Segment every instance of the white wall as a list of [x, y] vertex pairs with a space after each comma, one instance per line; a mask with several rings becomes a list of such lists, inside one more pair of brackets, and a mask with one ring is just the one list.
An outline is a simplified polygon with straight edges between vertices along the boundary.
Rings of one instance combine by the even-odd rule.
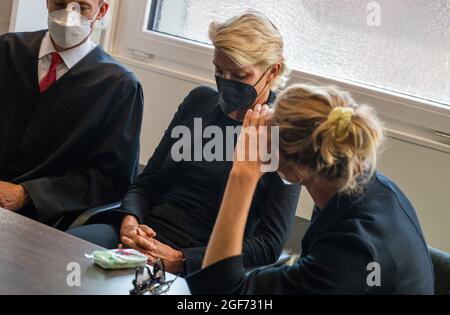
[[390, 138], [386, 152], [382, 156], [379, 169], [395, 181], [400, 188], [405, 192], [415, 207], [423, 228], [426, 237], [430, 245], [434, 246], [450, 253], [450, 154], [433, 150], [400, 140]]
[[10, 23], [11, 10], [12, 8], [13, 0], [1, 0], [0, 3], [0, 34], [3, 34], [8, 32], [9, 31]]
[[143, 85], [145, 97], [145, 104], [143, 128], [141, 136], [141, 152], [140, 163], [146, 165], [153, 152], [160, 140], [165, 129], [166, 129], [183, 98], [196, 86], [195, 84], [160, 74], [136, 67], [133, 67], [128, 65], [140, 79]]

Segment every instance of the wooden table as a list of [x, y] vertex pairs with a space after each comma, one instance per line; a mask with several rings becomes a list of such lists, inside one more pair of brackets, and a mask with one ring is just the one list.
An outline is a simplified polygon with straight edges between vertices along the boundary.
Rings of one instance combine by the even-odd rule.
[[[135, 270], [106, 271], [95, 265], [85, 255], [102, 248], [11, 212], [0, 208], [0, 295], [7, 294], [24, 294], [39, 295], [43, 294], [58, 295], [127, 295], [132, 287]], [[178, 278], [167, 294], [188, 295], [190, 291], [184, 279]], [[67, 270], [72, 262], [80, 265], [81, 286], [71, 286], [67, 285], [67, 279], [76, 279], [70, 276], [74, 269]], [[174, 279], [173, 275], [167, 274], [168, 279]]]

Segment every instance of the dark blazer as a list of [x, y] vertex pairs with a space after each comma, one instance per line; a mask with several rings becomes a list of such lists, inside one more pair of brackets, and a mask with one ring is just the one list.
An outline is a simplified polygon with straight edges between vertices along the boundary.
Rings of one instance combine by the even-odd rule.
[[[130, 188], [123, 202], [121, 212], [135, 215], [140, 221], [155, 229], [160, 240], [169, 245], [183, 251], [186, 260], [184, 273], [188, 274], [200, 268], [208, 240], [212, 231], [220, 206], [224, 190], [233, 161], [220, 162], [216, 161], [197, 164], [186, 162], [179, 163], [172, 160], [171, 153], [172, 146], [177, 139], [172, 139], [171, 134], [174, 127], [181, 125], [193, 130], [194, 118], [202, 118], [203, 126], [214, 125], [216, 121], [227, 118], [218, 104], [218, 92], [208, 87], [200, 87], [193, 90], [183, 101], [144, 171]], [[284, 184], [277, 173], [269, 173], [262, 177], [257, 188], [247, 227], [244, 248], [244, 265], [249, 266], [269, 265], [277, 260], [289, 235], [294, 219], [301, 188]], [[210, 193], [200, 195], [189, 191], [192, 181], [185, 180], [184, 173], [187, 170], [200, 181], [211, 179]], [[182, 188], [188, 197], [184, 205], [175, 205], [165, 201], [167, 191], [183, 181], [187, 182]], [[206, 173], [211, 167], [215, 167], [213, 173]], [[276, 96], [272, 93], [269, 102], [273, 101]], [[188, 198], [201, 200], [196, 203]]]
[[232, 257], [210, 266], [190, 276], [187, 280], [193, 294], [383, 294], [434, 294], [434, 277], [433, 268], [427, 246], [415, 210], [407, 198], [394, 183], [378, 172], [371, 181], [363, 194], [355, 198], [339, 193], [331, 199], [324, 209], [314, 213], [310, 226], [302, 241], [302, 252], [300, 260], [292, 266], [287, 266], [258, 271], [246, 276], [243, 267], [241, 257]]
[[132, 181], [137, 170], [139, 151], [139, 141], [143, 109], [143, 95], [141, 85], [135, 76], [109, 56], [100, 46], [92, 51], [44, 93], [40, 93], [38, 79], [38, 55], [45, 31], [31, 33], [13, 33], [0, 36], [0, 180], [23, 185], [31, 198], [32, 204], [27, 214], [44, 223], [53, 224], [63, 216], [75, 216], [84, 210], [121, 200]]

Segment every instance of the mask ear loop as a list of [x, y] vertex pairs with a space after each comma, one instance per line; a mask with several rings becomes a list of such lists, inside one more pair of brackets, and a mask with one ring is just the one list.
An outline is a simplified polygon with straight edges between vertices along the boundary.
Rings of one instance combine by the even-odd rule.
[[100, 4], [98, 9], [95, 15], [92, 19], [89, 20], [89, 22], [91, 25], [94, 21], [94, 23], [91, 28], [91, 30], [88, 36], [89, 37], [91, 36], [95, 28], [97, 22], [97, 18], [99, 14], [104, 2], [102, 1]]
[[[100, 4], [98, 9], [96, 13], [92, 19], [90, 19], [90, 23], [94, 22], [95, 21], [96, 23], [97, 19], [97, 18], [99, 14], [104, 2], [102, 1]], [[95, 24], [94, 25], [95, 27]]]
[[256, 87], [261, 81], [266, 74], [269, 70], [271, 68], [268, 68], [263, 74], [260, 78], [253, 86], [254, 87]]
[[[253, 85], [253, 89], [254, 88], [259, 84], [266, 74], [270, 69], [270, 66], [263, 74], [259, 80]], [[261, 95], [265, 90], [269, 83], [270, 82], [267, 82], [263, 89], [261, 91], [257, 96], [257, 98], [261, 96]]]

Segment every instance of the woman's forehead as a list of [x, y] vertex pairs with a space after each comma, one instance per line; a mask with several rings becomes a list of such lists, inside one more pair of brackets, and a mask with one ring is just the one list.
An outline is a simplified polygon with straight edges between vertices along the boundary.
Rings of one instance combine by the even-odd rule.
[[222, 69], [231, 70], [241, 70], [242, 67], [241, 67], [234, 62], [227, 54], [218, 49], [214, 49], [214, 58], [213, 62], [214, 64]]
[[231, 71], [241, 71], [250, 72], [254, 71], [258, 69], [258, 67], [254, 65], [241, 66], [235, 63], [233, 59], [232, 59], [225, 53], [218, 49], [214, 49], [214, 58], [213, 62], [215, 66], [216, 66], [222, 70]]

